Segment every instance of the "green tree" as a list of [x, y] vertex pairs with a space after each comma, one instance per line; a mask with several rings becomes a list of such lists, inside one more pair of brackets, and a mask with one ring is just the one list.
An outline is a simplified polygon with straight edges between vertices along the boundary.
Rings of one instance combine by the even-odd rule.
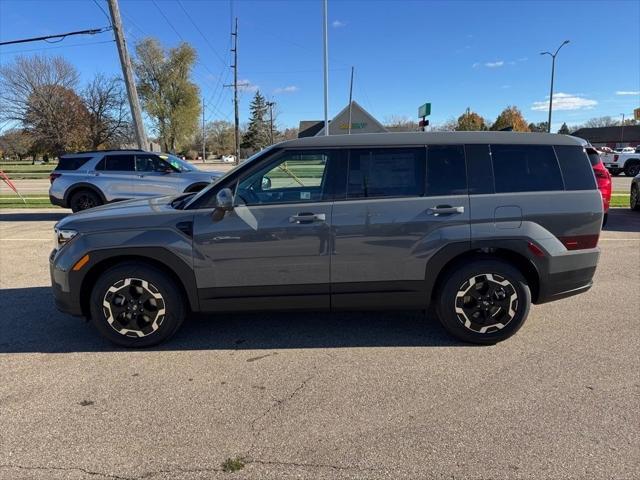
[[476, 113], [471, 111], [469, 109], [457, 119], [457, 124], [455, 128], [456, 131], [480, 131], [487, 130], [487, 126], [483, 117]]
[[268, 108], [265, 99], [258, 90], [251, 103], [250, 108], [251, 114], [247, 131], [243, 137], [242, 144], [242, 148], [254, 150], [261, 150], [270, 144], [270, 127], [268, 119]]
[[191, 80], [191, 73], [197, 57], [195, 49], [187, 43], [183, 42], [178, 47], [165, 50], [155, 38], [146, 38], [136, 45], [137, 58], [134, 63], [138, 92], [142, 99], [143, 107], [154, 123], [163, 150], [175, 152], [189, 142], [197, 128], [200, 111], [200, 97], [198, 87]]
[[0, 157], [16, 158], [20, 161], [29, 154], [32, 148], [33, 142], [33, 138], [28, 133], [21, 129], [10, 129], [0, 135]]
[[561, 127], [558, 131], [557, 133], [560, 134], [570, 134], [570, 131], [566, 123], [563, 123]]
[[541, 122], [537, 123], [529, 123], [528, 127], [531, 132], [546, 133], [548, 130], [547, 126], [549, 122]]
[[518, 108], [514, 106], [507, 106], [499, 115], [489, 130], [498, 131], [508, 128], [512, 128], [513, 131], [524, 132], [529, 132], [530, 130], [522, 114]]

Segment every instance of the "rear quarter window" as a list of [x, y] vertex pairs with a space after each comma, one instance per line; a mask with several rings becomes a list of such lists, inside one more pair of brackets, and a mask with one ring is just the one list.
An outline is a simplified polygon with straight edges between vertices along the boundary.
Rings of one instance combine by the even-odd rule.
[[554, 148], [561, 168], [566, 190], [589, 190], [596, 189], [597, 187], [593, 170], [592, 163], [584, 148], [580, 146], [555, 146]]
[[67, 157], [61, 156], [58, 161], [58, 165], [56, 166], [55, 170], [61, 170], [70, 171], [79, 169], [82, 166], [89, 160], [92, 158], [90, 157]]
[[559, 165], [552, 146], [548, 145], [494, 145], [491, 148], [492, 164], [494, 175], [496, 193], [519, 192], [552, 191], [565, 190]]
[[134, 155], [106, 155], [96, 166], [96, 170], [113, 171], [134, 171]]

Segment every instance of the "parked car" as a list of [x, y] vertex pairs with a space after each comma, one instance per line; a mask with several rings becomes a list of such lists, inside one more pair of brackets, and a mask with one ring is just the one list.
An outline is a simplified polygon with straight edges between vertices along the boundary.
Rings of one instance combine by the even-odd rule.
[[605, 166], [613, 176], [617, 176], [621, 173], [624, 172], [626, 176], [635, 177], [640, 171], [640, 153], [636, 153], [632, 150], [631, 152], [619, 153], [604, 153], [601, 158]]
[[61, 156], [57, 167], [50, 175], [49, 197], [52, 204], [71, 209], [76, 212], [108, 203], [123, 200], [176, 194], [199, 191], [213, 181], [222, 176], [222, 172], [211, 171], [207, 172], [198, 170], [194, 165], [176, 156], [169, 154], [161, 154], [139, 150], [108, 150], [80, 152]]
[[221, 157], [221, 161], [224, 163], [234, 163], [235, 161], [235, 156], [233, 155], [224, 155]]
[[595, 148], [588, 146], [586, 150], [595, 175], [598, 187], [602, 196], [604, 217], [603, 218], [603, 226], [605, 226], [607, 222], [610, 203], [612, 192], [612, 184], [611, 175], [605, 167], [601, 159], [600, 154]]
[[66, 217], [55, 225], [56, 243], [49, 262], [57, 308], [69, 313], [88, 317], [102, 335], [120, 346], [143, 347], [160, 343], [175, 333], [189, 312], [292, 310], [426, 309], [432, 304], [444, 329], [463, 341], [490, 344], [509, 338], [523, 325], [532, 303], [543, 303], [582, 293], [591, 287], [599, 256], [598, 242], [604, 206], [582, 140], [570, 136], [505, 132], [415, 132], [310, 137], [283, 142], [262, 151], [198, 193], [137, 200], [107, 205]]
[[630, 208], [635, 211], [640, 211], [640, 175], [638, 175], [632, 179], [630, 190]]

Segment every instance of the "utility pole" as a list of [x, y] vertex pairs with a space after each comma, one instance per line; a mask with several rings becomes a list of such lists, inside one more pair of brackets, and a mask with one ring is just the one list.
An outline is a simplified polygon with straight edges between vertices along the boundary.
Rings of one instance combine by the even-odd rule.
[[329, 136], [328, 105], [328, 22], [328, 0], [323, 0], [323, 42], [324, 50], [323, 48], [324, 78], [324, 136]]
[[134, 129], [138, 146], [139, 149], [147, 150], [149, 147], [143, 124], [141, 110], [133, 75], [130, 58], [127, 49], [123, 32], [122, 24], [117, 0], [108, 0], [112, 23], [121, 64], [131, 111], [133, 124]]
[[272, 109], [275, 104], [275, 102], [267, 102], [266, 105], [267, 105], [269, 109], [270, 127], [270, 144], [273, 145], [274, 143], [274, 130], [273, 117], [273, 113]]
[[352, 122], [352, 104], [353, 82], [354, 72], [354, 68], [352, 65], [351, 72], [350, 86], [349, 95], [349, 109], [348, 130], [348, 134], [351, 134]]
[[552, 57], [552, 65], [551, 78], [550, 93], [549, 104], [548, 119], [548, 123], [547, 132], [550, 133], [551, 129], [552, 108], [553, 100], [554, 73], [555, 71], [555, 60], [558, 53], [563, 46], [569, 43], [569, 40], [565, 40], [557, 49], [553, 54], [549, 52], [541, 52], [541, 55], [548, 55]]
[[623, 147], [624, 140], [624, 136], [625, 114], [623, 113], [621, 113], [622, 117], [621, 136], [621, 147]]
[[231, 35], [232, 35], [234, 41], [234, 45], [231, 51], [234, 53], [234, 62], [232, 66], [234, 73], [234, 80], [233, 84], [234, 88], [234, 101], [235, 141], [235, 165], [239, 164], [240, 150], [239, 127], [239, 116], [238, 93], [238, 74], [237, 76], [238, 68], [237, 50], [238, 36], [238, 20], [236, 16], [235, 21], [235, 28]]
[[203, 96], [202, 101], [202, 159], [204, 164], [206, 161], [206, 146], [205, 125], [205, 101]]

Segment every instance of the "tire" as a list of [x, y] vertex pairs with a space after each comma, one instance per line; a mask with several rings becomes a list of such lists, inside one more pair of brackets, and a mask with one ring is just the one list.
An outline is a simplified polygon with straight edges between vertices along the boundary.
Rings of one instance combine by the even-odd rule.
[[602, 228], [604, 228], [606, 226], [608, 219], [608, 212], [606, 213], [604, 213], [603, 218]]
[[625, 175], [629, 177], [634, 177], [640, 173], [640, 162], [636, 161], [635, 161], [629, 165], [625, 166]]
[[[437, 315], [444, 328], [452, 335], [462, 341], [479, 344], [494, 344], [510, 337], [518, 331], [527, 318], [531, 302], [531, 294], [529, 286], [520, 271], [504, 260], [493, 259], [478, 259], [458, 266], [447, 274], [438, 292], [436, 307]], [[478, 315], [479, 320], [474, 322], [474, 315]], [[466, 291], [471, 295], [461, 295]], [[477, 296], [481, 301], [474, 300]]]
[[103, 204], [102, 200], [96, 193], [91, 190], [87, 189], [82, 189], [73, 193], [68, 204], [74, 213], [101, 205]]
[[640, 211], [640, 192], [638, 187], [634, 184], [633, 184], [631, 189], [630, 196], [630, 208], [635, 211]]
[[185, 301], [176, 282], [168, 275], [159, 269], [141, 262], [125, 262], [117, 265], [103, 273], [98, 279], [91, 293], [90, 303], [91, 321], [103, 337], [119, 346], [134, 348], [142, 348], [156, 345], [168, 339], [179, 329], [186, 315]]

